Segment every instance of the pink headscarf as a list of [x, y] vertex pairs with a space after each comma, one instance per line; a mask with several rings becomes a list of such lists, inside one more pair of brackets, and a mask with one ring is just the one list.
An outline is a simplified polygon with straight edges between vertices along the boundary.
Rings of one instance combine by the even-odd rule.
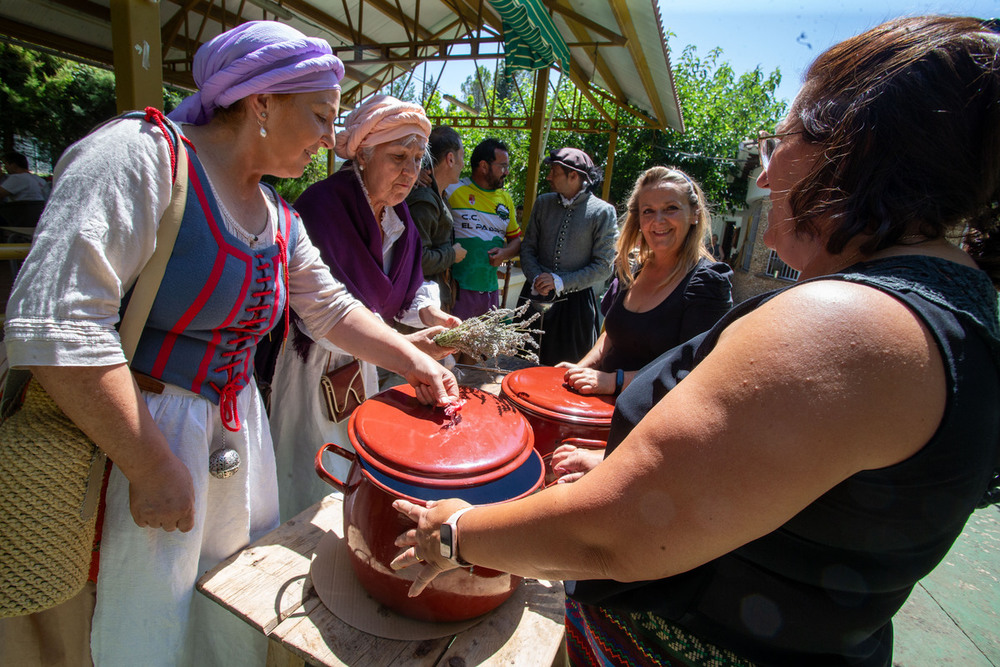
[[350, 113], [345, 119], [345, 127], [341, 132], [337, 133], [335, 151], [338, 156], [344, 159], [354, 159], [362, 146], [376, 145], [392, 141], [416, 133], [427, 139], [431, 130], [431, 123], [427, 118], [423, 108], [419, 104], [405, 102], [387, 95], [378, 95], [370, 98]]
[[250, 21], [220, 34], [201, 46], [193, 59], [194, 79], [199, 91], [184, 100], [168, 117], [172, 120], [200, 125], [209, 122], [218, 108], [225, 108], [240, 99], [252, 94], [271, 93], [307, 93], [338, 88], [345, 68], [325, 40], [308, 37], [292, 27], [273, 21]]

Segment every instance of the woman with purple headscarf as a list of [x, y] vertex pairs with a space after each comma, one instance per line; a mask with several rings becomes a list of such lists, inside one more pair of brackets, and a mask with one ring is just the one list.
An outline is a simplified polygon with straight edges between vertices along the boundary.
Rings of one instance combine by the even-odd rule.
[[[363, 307], [329, 271], [295, 213], [261, 176], [298, 177], [319, 148], [333, 148], [333, 122], [338, 113], [343, 66], [326, 43], [277, 22], [245, 23], [205, 43], [194, 57], [194, 78], [200, 89], [170, 115], [173, 124], [154, 109], [116, 119], [69, 148], [57, 165], [55, 187], [8, 305], [4, 339], [12, 367], [27, 367], [60, 407], [115, 463], [108, 480], [96, 591], [92, 586], [63, 606], [0, 624], [0, 664], [36, 664], [61, 653], [67, 664], [220, 665], [264, 664], [266, 641], [255, 631], [193, 590], [197, 576], [279, 524], [275, 464], [266, 414], [253, 379], [253, 350], [291, 304], [307, 329], [347, 351], [404, 375], [424, 402], [444, 404], [457, 394], [455, 380], [447, 371]], [[175, 155], [185, 149], [189, 159], [187, 199], [179, 232], [160, 287], [129, 369], [115, 328], [123, 301], [154, 249], [158, 221], [169, 203]], [[221, 451], [240, 468], [210, 472], [209, 459]]]
[[[377, 94], [346, 116], [344, 129], [336, 135], [336, 153], [348, 162], [340, 171], [307, 189], [295, 202], [306, 230], [332, 272], [368, 309], [390, 324], [394, 320], [419, 330], [408, 337], [421, 348], [440, 359], [451, 350], [437, 346], [431, 338], [443, 328], [458, 325], [460, 320], [441, 311], [438, 284], [423, 281], [421, 240], [404, 201], [417, 179], [431, 127], [422, 106]], [[350, 449], [347, 420], [331, 421], [318, 390], [321, 375], [352, 361], [352, 355], [337, 344], [313, 337], [308, 324], [298, 319], [293, 325], [295, 346], [288, 345], [277, 359], [271, 397], [271, 427], [276, 449], [282, 519], [291, 518], [329, 493], [329, 488], [304, 461], [311, 461], [322, 444], [332, 441]], [[379, 390], [376, 364], [361, 363], [366, 396]], [[326, 467], [343, 480], [348, 472], [341, 457], [330, 457]]]

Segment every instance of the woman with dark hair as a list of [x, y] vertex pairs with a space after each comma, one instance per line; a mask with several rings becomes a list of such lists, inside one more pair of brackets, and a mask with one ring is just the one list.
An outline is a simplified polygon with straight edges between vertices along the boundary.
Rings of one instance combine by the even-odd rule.
[[996, 285], [1000, 284], [1000, 35], [978, 19], [930, 16], [894, 20], [830, 48], [815, 61], [787, 117], [774, 132], [760, 137], [760, 186], [771, 190], [772, 205], [765, 242], [803, 276], [798, 284], [742, 302], [710, 330], [646, 366], [617, 401], [605, 461], [576, 482], [553, 486], [516, 502], [476, 508], [454, 498], [419, 507], [397, 500], [396, 507], [419, 525], [398, 538], [397, 568], [417, 566], [413, 595], [441, 571], [468, 564], [566, 582], [569, 656], [573, 664], [764, 665], [891, 665], [893, 617], [917, 582], [941, 561], [987, 490], [996, 485], [1000, 432], [1000, 338]]

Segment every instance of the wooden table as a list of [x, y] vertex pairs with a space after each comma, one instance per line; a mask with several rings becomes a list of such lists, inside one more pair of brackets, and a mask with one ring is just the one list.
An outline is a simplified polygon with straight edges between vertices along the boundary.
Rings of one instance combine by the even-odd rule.
[[468, 631], [444, 638], [419, 641], [397, 641], [372, 636], [345, 624], [324, 606], [313, 589], [309, 575], [310, 560], [319, 539], [331, 529], [342, 535], [342, 504], [339, 494], [332, 494], [205, 574], [198, 582], [197, 589], [226, 608], [269, 637], [268, 666], [301, 666], [306, 662], [323, 666], [396, 665], [463, 667], [467, 665], [551, 665], [562, 650], [563, 636], [563, 584], [526, 580], [509, 600]]

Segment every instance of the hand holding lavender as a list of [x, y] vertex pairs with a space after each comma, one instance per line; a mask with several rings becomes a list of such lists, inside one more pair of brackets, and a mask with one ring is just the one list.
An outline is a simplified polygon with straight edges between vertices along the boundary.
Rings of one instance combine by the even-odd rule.
[[526, 320], [521, 319], [530, 304], [526, 303], [517, 309], [494, 308], [479, 316], [467, 319], [455, 328], [447, 330], [434, 337], [434, 342], [443, 347], [454, 348], [480, 361], [484, 361], [499, 355], [518, 356], [538, 364], [537, 350], [538, 344], [532, 335], [542, 331], [528, 328], [540, 315], [536, 313]]

